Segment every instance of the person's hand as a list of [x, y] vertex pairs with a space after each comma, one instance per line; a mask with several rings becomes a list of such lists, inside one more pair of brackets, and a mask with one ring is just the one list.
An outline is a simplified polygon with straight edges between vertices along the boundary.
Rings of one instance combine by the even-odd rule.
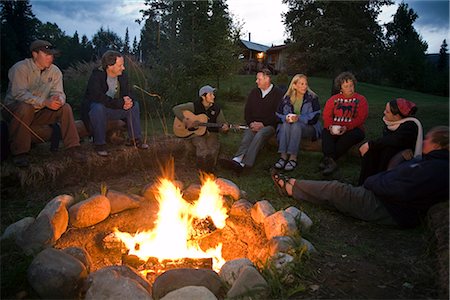
[[58, 110], [63, 104], [59, 96], [60, 95], [54, 95], [49, 98], [45, 100], [44, 101], [44, 105], [48, 108], [52, 110]]
[[123, 99], [124, 99], [124, 103], [123, 108], [124, 110], [128, 110], [133, 106], [133, 102], [131, 98], [128, 96], [124, 96]]
[[369, 146], [368, 142], [366, 142], [359, 147], [359, 151], [362, 157], [363, 156], [367, 153], [368, 149], [369, 151]]
[[228, 124], [223, 124], [221, 128], [222, 132], [227, 133], [228, 132], [230, 128]]
[[264, 124], [261, 122], [255, 122], [257, 121], [250, 123], [250, 128], [253, 132], [257, 132], [264, 127]]
[[286, 117], [286, 121], [289, 123], [294, 123], [298, 121], [299, 117], [298, 115], [294, 114], [288, 114]]

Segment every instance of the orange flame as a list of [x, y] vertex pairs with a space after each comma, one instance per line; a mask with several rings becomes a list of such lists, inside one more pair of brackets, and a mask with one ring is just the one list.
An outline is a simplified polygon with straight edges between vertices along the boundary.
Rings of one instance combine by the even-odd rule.
[[[189, 239], [189, 233], [195, 230], [192, 223], [194, 218], [203, 219], [210, 217], [217, 228], [223, 228], [225, 225], [225, 221], [228, 216], [220, 191], [212, 176], [204, 175], [202, 179], [202, 186], [198, 201], [192, 205], [182, 198], [182, 194], [179, 188], [175, 186], [173, 182], [164, 178], [160, 179], [157, 188], [156, 198], [159, 203], [159, 210], [157, 219], [155, 222], [155, 227], [152, 231], [139, 232], [134, 235], [115, 229], [115, 235], [120, 238], [129, 250], [129, 254], [138, 256], [141, 259], [146, 261], [151, 257], [156, 257], [161, 261], [165, 259], [198, 258], [212, 257], [213, 261], [213, 269], [218, 271], [225, 262], [221, 254], [222, 246], [221, 242], [216, 248], [211, 248], [203, 251], [195, 240]], [[135, 247], [138, 243], [139, 247]]]

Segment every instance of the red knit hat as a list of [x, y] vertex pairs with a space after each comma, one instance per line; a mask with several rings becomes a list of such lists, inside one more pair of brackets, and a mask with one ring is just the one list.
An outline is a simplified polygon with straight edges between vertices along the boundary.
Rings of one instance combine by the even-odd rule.
[[416, 104], [410, 101], [403, 98], [397, 98], [396, 101], [396, 103], [400, 112], [401, 115], [405, 117], [411, 116], [414, 115], [417, 110]]

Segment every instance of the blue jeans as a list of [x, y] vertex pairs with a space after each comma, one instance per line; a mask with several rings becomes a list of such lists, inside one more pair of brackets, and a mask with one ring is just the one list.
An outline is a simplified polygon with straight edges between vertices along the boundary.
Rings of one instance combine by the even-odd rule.
[[314, 127], [310, 125], [304, 124], [300, 122], [290, 123], [285, 122], [278, 125], [277, 132], [277, 138], [279, 146], [278, 153], [285, 153], [295, 155], [297, 155], [300, 147], [300, 143], [302, 138], [309, 137], [315, 137], [316, 135]]
[[128, 131], [128, 135], [130, 139], [141, 139], [140, 114], [139, 106], [138, 102], [133, 102], [133, 106], [129, 110], [119, 109], [113, 109], [105, 107], [103, 104], [94, 102], [95, 103], [91, 103], [89, 114], [91, 125], [91, 130], [94, 140], [94, 145], [102, 145], [106, 144], [107, 120], [113, 120], [126, 119], [127, 127]]

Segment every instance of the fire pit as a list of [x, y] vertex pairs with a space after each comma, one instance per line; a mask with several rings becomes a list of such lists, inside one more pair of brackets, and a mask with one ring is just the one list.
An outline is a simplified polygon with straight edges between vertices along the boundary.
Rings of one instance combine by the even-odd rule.
[[[280, 253], [292, 248], [291, 236], [298, 234], [297, 223], [301, 223], [304, 230], [311, 226], [311, 219], [294, 207], [276, 212], [268, 201], [258, 201], [255, 205], [242, 198], [244, 193], [233, 183], [225, 179], [216, 179], [211, 175], [202, 174], [200, 187], [191, 186], [182, 190], [180, 184], [163, 177], [143, 189], [144, 197], [112, 191], [108, 191], [105, 198], [106, 204], [89, 203], [89, 199], [72, 206], [70, 196], [60, 196], [50, 201], [34, 222], [17, 232], [18, 240], [24, 241], [24, 236], [30, 236], [39, 229], [32, 229], [44, 215], [51, 219], [54, 241], [45, 240], [42, 246], [52, 246], [63, 251], [67, 249], [84, 249], [87, 254], [87, 273], [95, 274], [113, 266], [129, 266], [138, 271], [152, 284], [169, 270], [211, 269], [221, 274], [230, 286], [234, 285], [235, 277], [246, 270], [252, 275], [243, 275], [243, 286], [249, 283], [247, 276], [258, 278], [254, 286], [267, 285], [254, 267], [262, 264], [269, 259], [278, 259]], [[246, 260], [232, 271], [221, 269], [226, 262], [241, 261], [244, 257]], [[80, 221], [80, 216], [91, 216], [106, 215], [103, 219], [90, 224], [89, 219]], [[85, 224], [81, 228], [71, 227], [67, 229], [67, 219], [72, 224]], [[232, 295], [240, 295], [241, 291], [232, 289], [228, 292]], [[69, 208], [64, 227], [64, 211], [64, 207]], [[289, 261], [289, 255], [284, 253], [281, 261]], [[304, 239], [304, 245], [312, 249], [311, 245]], [[83, 206], [88, 207], [87, 211], [81, 211]], [[122, 201], [121, 205], [116, 204], [118, 200]], [[254, 288], [247, 286], [242, 290]], [[37, 265], [33, 262], [33, 271]], [[249, 264], [253, 266], [248, 271]]]

